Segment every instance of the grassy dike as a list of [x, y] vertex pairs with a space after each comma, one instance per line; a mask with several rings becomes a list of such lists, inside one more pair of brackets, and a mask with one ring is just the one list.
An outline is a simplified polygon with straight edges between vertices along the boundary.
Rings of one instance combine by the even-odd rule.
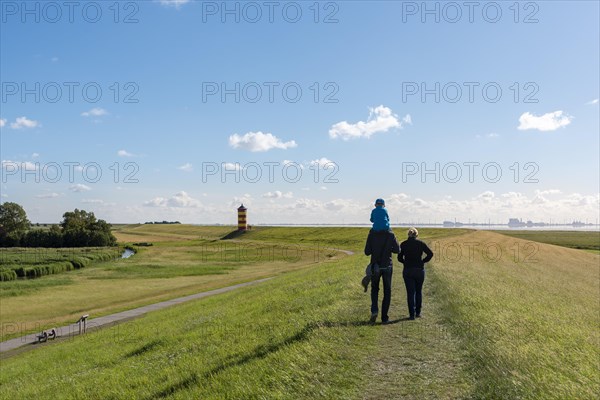
[[[0, 397], [15, 399], [43, 398], [88, 399], [124, 398], [141, 399], [171, 398], [234, 399], [395, 399], [402, 398], [425, 399], [535, 399], [594, 398], [599, 388], [598, 256], [582, 251], [541, 244], [533, 259], [512, 251], [530, 243], [490, 232], [453, 230], [422, 230], [422, 236], [437, 254], [427, 271], [423, 319], [407, 322], [404, 289], [399, 267], [394, 273], [391, 315], [393, 325], [367, 325], [369, 298], [358, 286], [367, 259], [360, 252], [364, 243], [364, 229], [328, 228], [267, 228], [249, 233], [243, 240], [327, 246], [356, 251], [355, 255], [314, 264], [278, 276], [263, 284], [169, 308], [133, 321], [7, 358], [0, 362]], [[398, 230], [399, 240], [405, 231]], [[499, 258], [493, 249], [500, 249]]]
[[[449, 238], [432, 243], [438, 250], [438, 256], [429, 269], [435, 300], [439, 305], [444, 323], [452, 334], [460, 338], [461, 349], [466, 352], [469, 371], [476, 383], [472, 394], [473, 398], [540, 399], [595, 399], [600, 390], [600, 304], [600, 256], [583, 251], [540, 243], [534, 243], [491, 232], [477, 231], [460, 237], [459, 241]], [[457, 245], [461, 252], [456, 252]]]
[[0, 381], [0, 396], [4, 398], [25, 399], [39, 397], [103, 399], [110, 398], [215, 398], [348, 398], [357, 394], [357, 382], [364, 380], [366, 354], [372, 351], [377, 331], [364, 324], [365, 314], [364, 297], [356, 286], [355, 272], [363, 263], [359, 257], [353, 257], [351, 262], [333, 262], [286, 274], [257, 286], [156, 312], [138, 320], [23, 354], [2, 361]]

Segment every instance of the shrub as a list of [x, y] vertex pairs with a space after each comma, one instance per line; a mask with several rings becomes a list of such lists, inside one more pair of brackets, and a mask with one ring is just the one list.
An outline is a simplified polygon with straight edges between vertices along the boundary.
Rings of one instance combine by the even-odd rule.
[[82, 257], [74, 257], [71, 261], [72, 264], [75, 269], [80, 269], [85, 267], [89, 265], [90, 260], [88, 258]]
[[0, 271], [0, 281], [9, 281], [16, 280], [17, 276], [16, 272], [12, 269], [5, 268], [1, 268]]

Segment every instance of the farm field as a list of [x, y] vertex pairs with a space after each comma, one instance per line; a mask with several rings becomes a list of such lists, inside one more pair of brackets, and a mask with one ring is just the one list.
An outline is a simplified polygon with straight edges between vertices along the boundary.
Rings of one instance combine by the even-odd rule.
[[[487, 231], [422, 230], [421, 236], [437, 254], [427, 268], [423, 319], [408, 322], [400, 267], [395, 266], [390, 325], [367, 324], [369, 299], [358, 285], [367, 259], [361, 252], [367, 230], [358, 228], [262, 228], [240, 236], [233, 242], [257, 249], [277, 243], [317, 249], [324, 258], [309, 263], [307, 257], [281, 268], [274, 279], [255, 286], [169, 308], [126, 323], [1, 360], [0, 396], [14, 398], [52, 397], [61, 398], [264, 398], [443, 399], [452, 398], [593, 399], [600, 388], [598, 365], [600, 332], [598, 297], [599, 271], [597, 254], [541, 243], [534, 258], [512, 251], [532, 244], [525, 240]], [[170, 259], [175, 278], [157, 278], [143, 262], [145, 255], [153, 254], [152, 261], [167, 268], [167, 253], [175, 257], [174, 247], [184, 249], [214, 242], [222, 232], [207, 233], [198, 227], [178, 227], [178, 234], [193, 236], [194, 231], [204, 239], [157, 242], [123, 263], [139, 262], [123, 278], [100, 279], [120, 286], [139, 279], [181, 279], [195, 267], [189, 265], [189, 255]], [[146, 236], [169, 233], [165, 227], [129, 227], [124, 234]], [[223, 286], [237, 280], [234, 273], [247, 267], [232, 263], [224, 275]], [[221, 257], [219, 249], [210, 246], [209, 260], [214, 263]], [[96, 274], [117, 274], [112, 266], [96, 267]], [[254, 275], [264, 274], [265, 263], [256, 262]], [[354, 251], [354, 256], [331, 251], [329, 247]], [[187, 275], [187, 279], [207, 279], [213, 275]], [[57, 292], [53, 286], [39, 292]], [[398, 239], [403, 239], [403, 231], [397, 230]]]

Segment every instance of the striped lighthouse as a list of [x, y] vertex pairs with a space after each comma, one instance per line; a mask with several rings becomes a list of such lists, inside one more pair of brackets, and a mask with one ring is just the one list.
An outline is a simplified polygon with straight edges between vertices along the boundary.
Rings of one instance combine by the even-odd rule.
[[242, 203], [241, 206], [237, 209], [238, 213], [238, 231], [243, 231], [247, 230], [247, 207], [246, 209]]

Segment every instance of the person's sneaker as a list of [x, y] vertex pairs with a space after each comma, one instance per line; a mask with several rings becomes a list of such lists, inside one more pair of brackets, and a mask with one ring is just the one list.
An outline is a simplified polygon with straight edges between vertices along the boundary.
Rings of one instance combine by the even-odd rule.
[[373, 313], [372, 312], [371, 317], [369, 321], [371, 323], [375, 323], [378, 315], [378, 313]]
[[416, 314], [415, 318], [416, 317], [417, 318], [421, 318], [421, 314], [420, 313]]
[[409, 316], [409, 318], [407, 319], [411, 320], [415, 320], [415, 316]]
[[389, 320], [384, 320], [386, 321], [382, 321], [382, 325], [386, 325], [391, 323], [390, 322]]

